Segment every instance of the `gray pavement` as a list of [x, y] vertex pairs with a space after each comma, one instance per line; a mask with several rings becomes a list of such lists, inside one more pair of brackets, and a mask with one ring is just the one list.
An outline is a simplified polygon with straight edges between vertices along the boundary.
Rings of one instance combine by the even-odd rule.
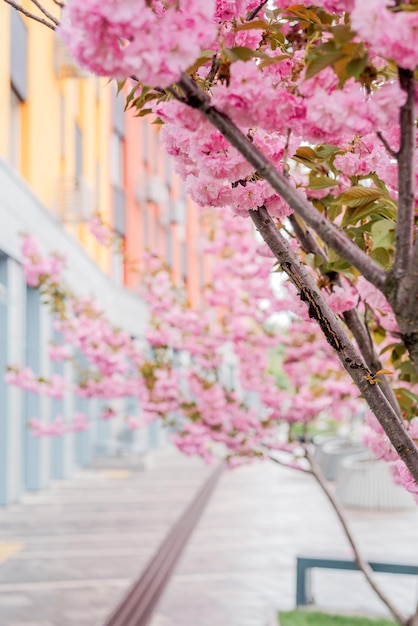
[[[153, 466], [144, 471], [139, 461], [127, 458], [101, 460], [72, 479], [56, 483], [49, 491], [27, 495], [22, 503], [0, 511], [0, 626], [99, 626], [138, 576], [169, 529], [211, 471], [198, 460], [184, 457], [172, 450], [157, 453]], [[345, 539], [327, 502], [309, 477], [262, 462], [224, 474], [183, 556], [152, 620], [151, 626], [268, 626], [277, 609], [290, 609], [294, 607], [296, 554], [303, 553], [350, 556]], [[399, 512], [348, 512], [350, 526], [369, 559], [418, 562], [418, 508]], [[319, 606], [332, 610], [385, 615], [385, 609], [367, 588], [357, 572], [315, 571], [313, 579], [315, 600]], [[382, 574], [377, 577], [400, 608], [411, 613], [417, 600], [418, 581], [411, 577]]]

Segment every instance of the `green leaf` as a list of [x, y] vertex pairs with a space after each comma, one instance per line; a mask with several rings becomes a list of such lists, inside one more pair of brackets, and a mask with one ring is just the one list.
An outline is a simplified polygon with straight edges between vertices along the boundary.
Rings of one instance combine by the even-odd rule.
[[226, 55], [230, 60], [235, 61], [240, 60], [247, 61], [253, 58], [257, 54], [251, 48], [243, 46], [236, 46], [225, 51]]
[[323, 159], [327, 159], [328, 158], [334, 154], [339, 151], [339, 147], [335, 146], [331, 144], [322, 144], [316, 147], [316, 153], [319, 157]]
[[203, 51], [202, 51], [200, 55], [196, 60], [187, 70], [187, 74], [192, 74], [198, 70], [201, 66], [206, 64], [213, 56], [213, 51], [207, 50]]
[[368, 55], [366, 52], [362, 57], [357, 59], [353, 59], [347, 64], [345, 68], [345, 72], [349, 78], [350, 77], [359, 78], [366, 66], [368, 61]]
[[418, 403], [418, 395], [408, 389], [404, 388], [398, 388], [394, 390], [397, 395], [398, 395], [398, 393], [411, 399], [414, 403]]
[[381, 212], [385, 213], [385, 209], [383, 207], [379, 207], [372, 201], [367, 204], [365, 204], [356, 208], [352, 207], [347, 208], [342, 223], [342, 228], [350, 224], [355, 224], [360, 221], [366, 218], [366, 217], [378, 215], [380, 211]]
[[349, 207], [359, 207], [377, 199], [381, 198], [382, 194], [380, 190], [374, 188], [359, 186], [354, 186], [349, 189], [339, 196], [336, 200], [341, 204], [346, 205]]
[[395, 237], [395, 224], [390, 220], [385, 219], [381, 219], [376, 221], [372, 223], [371, 228], [371, 235], [373, 243], [373, 249], [382, 247], [389, 248], [393, 248]]
[[273, 64], [280, 62], [285, 59], [289, 59], [289, 55], [282, 54], [277, 56], [271, 57], [262, 61], [259, 65], [259, 68], [262, 69]]
[[296, 4], [291, 6], [287, 7], [286, 12], [299, 18], [315, 24], [321, 24], [321, 20], [315, 12], [311, 10], [306, 8], [303, 4]]
[[324, 189], [329, 187], [333, 187], [339, 183], [337, 181], [324, 175], [316, 176], [312, 171], [309, 177], [309, 181], [308, 188], [314, 190]]
[[341, 214], [342, 210], [342, 209], [341, 205], [333, 204], [331, 204], [327, 211], [328, 218], [332, 221], [333, 221]]
[[144, 117], [149, 114], [153, 112], [153, 109], [149, 108], [145, 108], [147, 109], [143, 109], [138, 113], [137, 117]]
[[254, 29], [269, 29], [269, 24], [265, 21], [261, 19], [257, 19], [259, 20], [253, 20], [249, 22], [246, 22], [234, 28], [235, 33], [236, 31], [242, 31]]
[[401, 372], [401, 379], [410, 382], [418, 382], [418, 375], [413, 364], [409, 360], [399, 364], [398, 368]]
[[391, 260], [390, 254], [389, 253], [387, 249], [383, 247], [377, 247], [370, 252], [370, 256], [381, 265], [383, 266], [381, 267], [387, 268]]
[[124, 87], [126, 82], [126, 79], [125, 79], [121, 81], [116, 81], [117, 83], [117, 97], [120, 94]]
[[341, 50], [335, 50], [322, 54], [316, 55], [313, 59], [309, 60], [306, 67], [305, 80], [307, 80], [311, 78], [325, 68], [330, 66], [345, 55]]
[[384, 182], [375, 173], [371, 173], [368, 177], [374, 182], [375, 186], [381, 190], [383, 195], [387, 197], [387, 198], [391, 198], [388, 190]]
[[334, 37], [334, 40], [338, 46], [345, 44], [353, 39], [354, 33], [351, 29], [349, 25], [345, 24], [339, 24], [332, 28], [331, 31]]
[[311, 147], [307, 146], [300, 146], [296, 151], [295, 156], [311, 161], [315, 160], [317, 156], [316, 153]]

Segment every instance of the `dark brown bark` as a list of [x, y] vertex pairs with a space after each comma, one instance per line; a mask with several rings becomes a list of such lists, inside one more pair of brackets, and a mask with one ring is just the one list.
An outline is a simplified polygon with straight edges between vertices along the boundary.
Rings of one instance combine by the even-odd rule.
[[317, 322], [329, 344], [334, 348], [344, 368], [363, 395], [401, 459], [405, 462], [416, 482], [418, 482], [418, 450], [405, 428], [402, 420], [393, 408], [374, 379], [372, 374], [355, 348], [333, 313], [310, 275], [291, 249], [288, 243], [276, 226], [264, 207], [250, 212], [250, 216], [264, 240], [279, 261], [282, 269], [289, 277], [298, 290], [301, 300], [306, 303], [310, 317]]

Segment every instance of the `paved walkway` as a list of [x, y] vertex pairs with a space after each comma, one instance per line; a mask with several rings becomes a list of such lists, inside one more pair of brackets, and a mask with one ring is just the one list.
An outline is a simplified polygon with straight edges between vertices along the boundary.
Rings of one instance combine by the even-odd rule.
[[[137, 577], [174, 521], [211, 471], [198, 461], [168, 451], [158, 454], [154, 466], [144, 471], [138, 462], [129, 459], [103, 460], [71, 480], [57, 483], [49, 491], [26, 496], [23, 503], [0, 511], [0, 626], [101, 626], [105, 618]], [[151, 626], [267, 626], [277, 608], [289, 609], [294, 607], [295, 555], [303, 551], [349, 555], [344, 538], [327, 503], [309, 477], [268, 464], [258, 464], [224, 474], [189, 544], [154, 617]], [[369, 558], [410, 562], [418, 560], [418, 509], [393, 513], [349, 512], [350, 525]], [[380, 614], [386, 611], [366, 588], [357, 572], [316, 571], [314, 575], [314, 592], [317, 605], [331, 609]], [[380, 574], [379, 579], [391, 593], [393, 599], [405, 612], [412, 611], [417, 597], [417, 580], [408, 577]]]

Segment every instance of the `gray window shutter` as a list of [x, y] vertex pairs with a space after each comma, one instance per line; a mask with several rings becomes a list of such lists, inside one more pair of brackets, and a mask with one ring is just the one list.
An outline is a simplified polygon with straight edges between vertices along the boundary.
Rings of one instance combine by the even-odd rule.
[[13, 10], [10, 13], [10, 30], [11, 34], [10, 51], [10, 73], [12, 86], [20, 100], [25, 101], [28, 95], [28, 72], [27, 53], [28, 49], [27, 40], [27, 28], [17, 11]]

